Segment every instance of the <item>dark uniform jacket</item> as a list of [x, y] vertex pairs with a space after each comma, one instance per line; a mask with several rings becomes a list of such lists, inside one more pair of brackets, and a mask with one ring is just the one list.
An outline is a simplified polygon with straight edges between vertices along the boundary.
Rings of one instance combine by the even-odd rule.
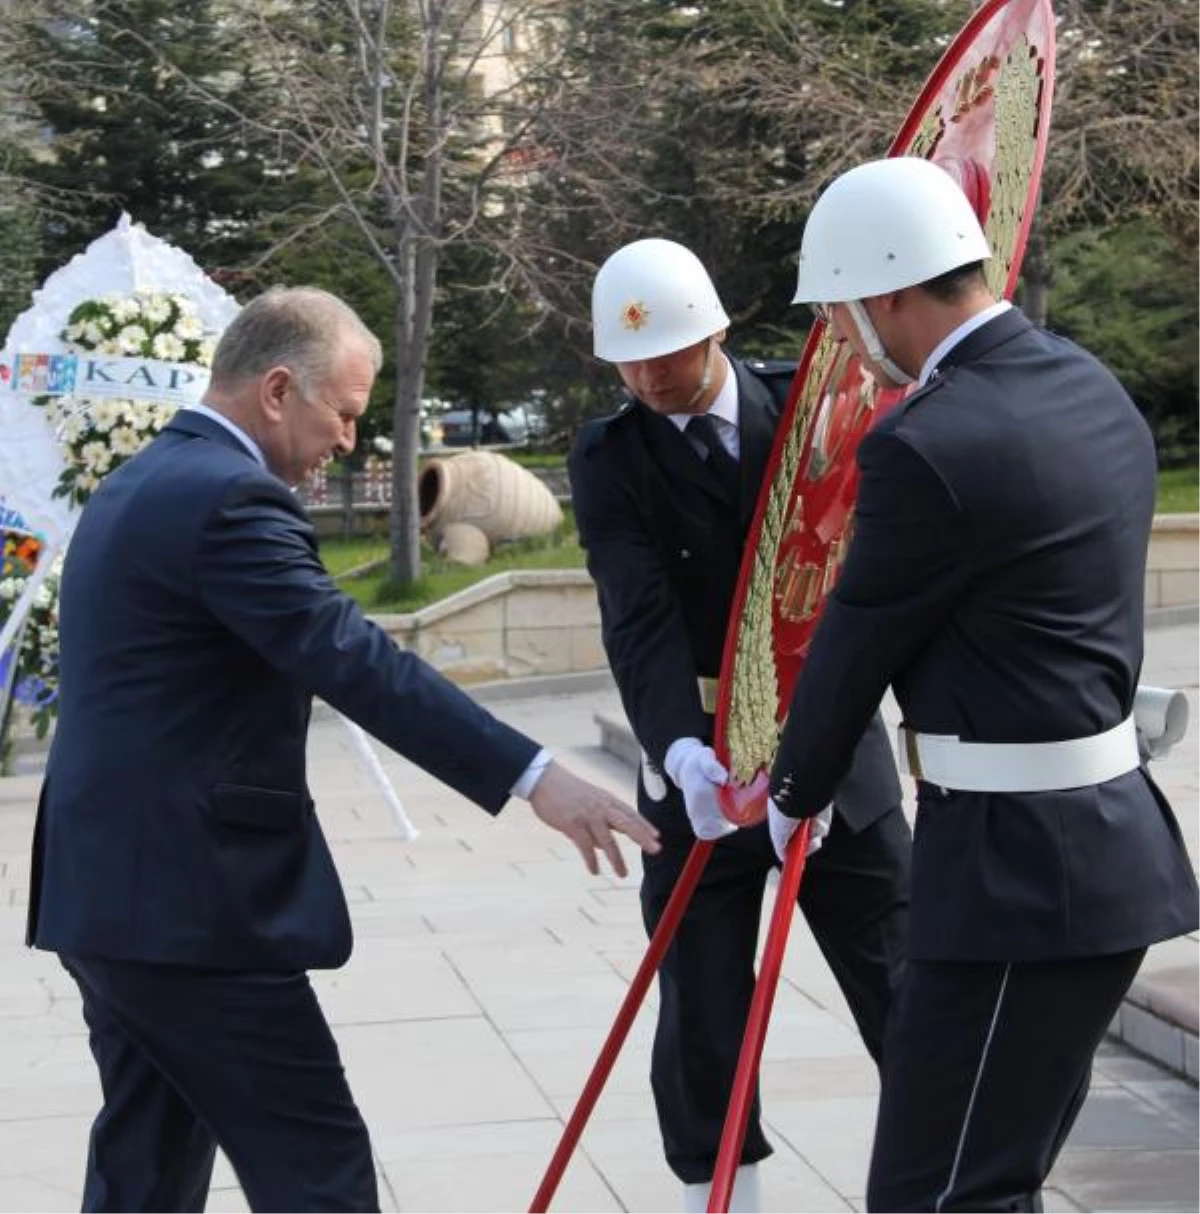
[[[719, 676], [727, 627], [745, 544], [791, 371], [772, 388], [743, 362], [731, 360], [738, 386], [741, 491], [738, 503], [731, 502], [717, 478], [672, 421], [635, 401], [613, 416], [590, 422], [581, 430], [569, 462], [573, 502], [579, 531], [598, 590], [604, 645], [633, 731], [658, 773], [670, 744], [680, 737], [712, 738], [713, 719], [702, 707], [696, 678]], [[900, 803], [900, 793], [889, 743], [881, 725], [867, 714], [858, 732], [867, 731], [854, 763], [837, 795], [837, 808], [854, 830], [860, 830]], [[639, 805], [663, 826], [661, 782], [658, 796], [648, 796], [644, 774], [639, 786]], [[682, 800], [669, 780], [665, 782], [670, 806], [682, 813]]]
[[[975, 742], [1046, 742], [1096, 735], [1130, 714], [1142, 660], [1145, 561], [1155, 496], [1155, 457], [1149, 430], [1117, 380], [1085, 351], [1037, 328], [1014, 308], [986, 323], [950, 351], [933, 380], [880, 423], [861, 443], [856, 528], [843, 571], [825, 609], [797, 687], [772, 779], [784, 812], [808, 816], [822, 808], [848, 761], [856, 738], [891, 684], [909, 727]], [[921, 782], [914, 847], [909, 953], [916, 959], [1029, 961], [1105, 954], [1134, 949], [1197, 927], [1197, 886], [1171, 810], [1145, 770], [1136, 770], [1097, 787], [1023, 794], [952, 792]]]
[[497, 812], [538, 748], [533, 741], [501, 724], [412, 654], [401, 652], [333, 583], [318, 559], [314, 531], [290, 489], [260, 466], [229, 431], [197, 412], [182, 411], [146, 450], [106, 478], [83, 512], [68, 553], [61, 588], [61, 702], [35, 829], [28, 937], [38, 947], [105, 958], [233, 968], [290, 970], [340, 965], [351, 951], [351, 932], [345, 901], [306, 783], [306, 736], [313, 693], [490, 812]]

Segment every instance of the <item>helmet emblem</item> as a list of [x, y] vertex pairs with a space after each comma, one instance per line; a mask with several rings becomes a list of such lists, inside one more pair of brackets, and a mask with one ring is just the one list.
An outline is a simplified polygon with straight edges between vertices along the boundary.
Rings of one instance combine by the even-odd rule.
[[621, 312], [621, 324], [626, 330], [639, 331], [647, 322], [650, 316], [650, 311], [643, 301], [631, 301], [625, 304]]

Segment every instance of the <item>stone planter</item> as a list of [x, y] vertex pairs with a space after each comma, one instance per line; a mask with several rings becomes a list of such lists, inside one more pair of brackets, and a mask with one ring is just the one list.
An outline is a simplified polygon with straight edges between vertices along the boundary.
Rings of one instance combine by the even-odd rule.
[[1186, 605], [1200, 601], [1200, 514], [1161, 514], [1154, 518], [1148, 554], [1146, 581], [1146, 609]]

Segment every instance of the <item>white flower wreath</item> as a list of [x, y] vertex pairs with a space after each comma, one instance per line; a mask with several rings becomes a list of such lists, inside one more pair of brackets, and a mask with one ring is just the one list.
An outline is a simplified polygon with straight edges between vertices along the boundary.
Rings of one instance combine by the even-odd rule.
[[[61, 337], [74, 350], [122, 357], [142, 357], [210, 367], [216, 340], [207, 332], [192, 302], [182, 294], [139, 290], [128, 296], [107, 296], [82, 302], [73, 309]], [[173, 402], [109, 398], [99, 399], [65, 396], [35, 398], [35, 403], [45, 406], [64, 453], [66, 465], [53, 494], [81, 505], [88, 500], [102, 478], [144, 447], [167, 423], [178, 407]]]
[[[8, 673], [17, 702], [28, 707], [38, 737], [44, 737], [57, 712], [59, 643], [58, 638], [58, 593], [62, 562], [61, 554], [54, 561], [38, 589], [21, 633], [19, 646], [10, 657], [16, 669]], [[0, 626], [6, 620], [24, 591], [42, 552], [41, 541], [23, 529], [0, 528]], [[0, 752], [6, 723], [0, 719]], [[0, 753], [0, 764], [5, 756]]]

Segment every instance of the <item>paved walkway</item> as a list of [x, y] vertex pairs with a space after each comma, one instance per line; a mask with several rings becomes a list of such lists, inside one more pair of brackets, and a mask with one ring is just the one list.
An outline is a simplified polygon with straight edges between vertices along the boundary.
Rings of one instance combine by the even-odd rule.
[[[311, 780], [357, 924], [357, 951], [343, 970], [314, 976], [341, 1045], [350, 1081], [372, 1130], [385, 1209], [437, 1211], [525, 1210], [644, 948], [634, 878], [589, 877], [571, 846], [535, 822], [528, 808], [516, 802], [494, 821], [387, 751], [381, 756], [422, 836], [412, 844], [399, 842], [387, 810], [337, 720], [320, 715], [311, 734]], [[74, 991], [54, 959], [21, 946], [36, 775], [0, 781], [0, 1211], [77, 1210], [88, 1127], [100, 1098]], [[801, 923], [791, 940], [762, 1069], [766, 1121], [777, 1154], [763, 1167], [766, 1208], [781, 1211], [861, 1209], [876, 1090], [875, 1076], [831, 978]], [[1102, 1050], [1091, 1096], [1050, 1182], [1048, 1210], [1197, 1210], [1197, 1088], [1114, 1042]], [[559, 1211], [678, 1210], [678, 1186], [662, 1164], [647, 1079], [652, 1013], [646, 1008], [633, 1031], [553, 1207]], [[494, 711], [560, 750], [571, 766], [623, 793], [631, 788], [629, 767], [598, 747], [594, 713], [619, 711], [614, 692], [602, 691], [494, 702]], [[1160, 678], [1178, 660], [1178, 683], [1195, 688], [1195, 625], [1151, 634], [1147, 678]], [[1196, 725], [1184, 756], [1173, 760], [1171, 785], [1193, 849], [1196, 843]], [[246, 1209], [233, 1175], [221, 1164], [209, 1209]], [[1196, 941], [1178, 946], [1195, 964]]]

